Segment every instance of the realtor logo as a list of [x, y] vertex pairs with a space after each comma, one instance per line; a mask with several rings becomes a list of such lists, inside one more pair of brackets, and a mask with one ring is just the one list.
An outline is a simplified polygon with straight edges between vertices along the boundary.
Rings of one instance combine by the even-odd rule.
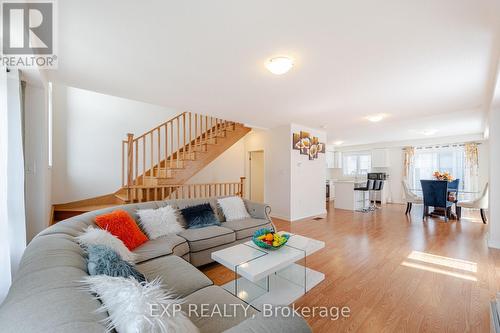
[[55, 64], [57, 57], [54, 55], [55, 51], [55, 36], [54, 29], [55, 25], [54, 2], [50, 1], [17, 2], [13, 1], [3, 1], [2, 6], [2, 52], [1, 65], [9, 67], [26, 67], [55, 68]]

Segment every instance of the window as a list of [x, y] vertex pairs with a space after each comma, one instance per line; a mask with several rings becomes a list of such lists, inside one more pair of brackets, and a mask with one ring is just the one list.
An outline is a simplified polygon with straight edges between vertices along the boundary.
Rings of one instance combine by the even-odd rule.
[[365, 175], [370, 172], [371, 166], [371, 152], [356, 152], [354, 153], [343, 153], [343, 174], [346, 176], [354, 176]]
[[464, 189], [466, 185], [464, 180], [465, 160], [465, 155], [463, 147], [455, 146], [457, 147], [426, 148], [416, 149], [415, 153], [413, 166], [410, 171], [410, 186], [415, 189], [421, 189], [420, 179], [433, 179], [433, 174], [435, 171], [448, 172], [456, 179], [460, 179], [460, 189]]

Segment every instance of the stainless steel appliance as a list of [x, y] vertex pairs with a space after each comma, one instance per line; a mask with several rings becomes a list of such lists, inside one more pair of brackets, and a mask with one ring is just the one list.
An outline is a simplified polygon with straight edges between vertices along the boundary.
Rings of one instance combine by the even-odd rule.
[[368, 173], [367, 176], [368, 179], [377, 180], [387, 180], [388, 176], [387, 173], [381, 172], [377, 172], [379, 173]]

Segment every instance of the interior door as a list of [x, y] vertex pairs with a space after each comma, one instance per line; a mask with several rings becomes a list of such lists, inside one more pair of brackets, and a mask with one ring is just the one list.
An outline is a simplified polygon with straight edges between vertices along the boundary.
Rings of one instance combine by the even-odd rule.
[[250, 200], [253, 201], [263, 203], [264, 201], [264, 151], [254, 151], [250, 153], [250, 190], [249, 188], [250, 196]]

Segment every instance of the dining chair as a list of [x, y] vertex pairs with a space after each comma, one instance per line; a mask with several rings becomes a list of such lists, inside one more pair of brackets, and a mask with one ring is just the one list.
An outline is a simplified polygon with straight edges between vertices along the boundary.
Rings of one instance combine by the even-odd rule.
[[440, 208], [445, 209], [445, 220], [448, 221], [448, 217], [450, 209], [453, 204], [452, 202], [448, 201], [448, 181], [444, 180], [420, 180], [421, 184], [423, 193], [423, 202], [424, 206], [423, 213], [423, 218], [429, 215], [429, 207]]
[[456, 191], [458, 192], [460, 181], [460, 179], [455, 179], [455, 180], [448, 182], [448, 191]]
[[457, 216], [459, 220], [461, 217], [461, 209], [463, 208], [476, 209], [480, 209], [480, 212], [483, 223], [486, 224], [487, 220], [486, 216], [485, 209], [488, 209], [488, 196], [489, 184], [487, 183], [480, 197], [474, 200], [459, 202], [457, 206]]
[[407, 205], [405, 214], [407, 214], [411, 213], [412, 205], [415, 204], [423, 204], [423, 199], [414, 193], [410, 191], [408, 184], [406, 180], [403, 180], [402, 182], [404, 193], [404, 200], [406, 201]]

